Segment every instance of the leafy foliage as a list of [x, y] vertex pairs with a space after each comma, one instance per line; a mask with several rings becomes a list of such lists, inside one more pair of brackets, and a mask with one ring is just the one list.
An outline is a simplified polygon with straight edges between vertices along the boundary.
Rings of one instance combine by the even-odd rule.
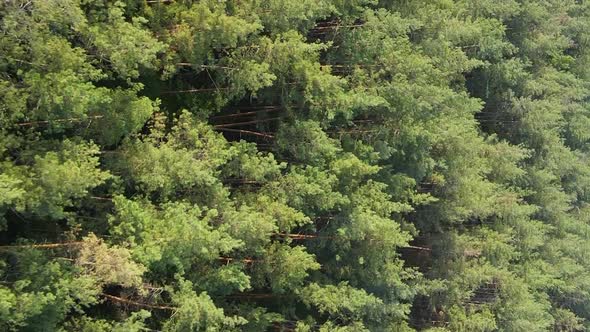
[[584, 331], [590, 328], [590, 182], [589, 151], [590, 5], [583, 1], [523, 0], [478, 1], [288, 0], [118, 1], [62, 0], [31, 1], [17, 0], [0, 3], [0, 330], [13, 331], [508, 331]]

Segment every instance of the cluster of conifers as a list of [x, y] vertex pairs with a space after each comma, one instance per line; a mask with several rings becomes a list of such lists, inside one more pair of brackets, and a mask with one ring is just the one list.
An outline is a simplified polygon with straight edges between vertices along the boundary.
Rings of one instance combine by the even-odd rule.
[[530, 0], [435, 1], [321, 0], [124, 0], [116, 1], [58, 0], [0, 2], [0, 331], [402, 331], [584, 331], [590, 327], [590, 150], [590, 4], [582, 1]]

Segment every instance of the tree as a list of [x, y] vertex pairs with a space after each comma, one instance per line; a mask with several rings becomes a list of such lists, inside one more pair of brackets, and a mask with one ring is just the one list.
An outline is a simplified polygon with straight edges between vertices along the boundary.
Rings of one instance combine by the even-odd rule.
[[589, 196], [590, 191], [589, 142], [589, 5], [579, 1], [527, 0], [475, 1], [283, 0], [161, 1], [15, 0], [0, 3], [0, 215], [0, 329], [10, 331], [275, 331], [581, 331], [590, 328]]

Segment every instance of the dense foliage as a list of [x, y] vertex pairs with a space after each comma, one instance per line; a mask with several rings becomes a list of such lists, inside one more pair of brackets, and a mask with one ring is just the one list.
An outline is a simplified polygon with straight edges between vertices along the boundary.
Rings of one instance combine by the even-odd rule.
[[9, 0], [0, 2], [0, 331], [402, 331], [584, 331], [590, 328], [590, 2], [568, 0], [52, 0]]

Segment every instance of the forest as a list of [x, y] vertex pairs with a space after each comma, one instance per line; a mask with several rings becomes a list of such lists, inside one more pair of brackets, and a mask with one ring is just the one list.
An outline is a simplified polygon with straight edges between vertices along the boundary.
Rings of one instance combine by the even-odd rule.
[[333, 332], [481, 332], [590, 331], [590, 0], [5, 0], [0, 2], [0, 331], [119, 332], [258, 331]]

